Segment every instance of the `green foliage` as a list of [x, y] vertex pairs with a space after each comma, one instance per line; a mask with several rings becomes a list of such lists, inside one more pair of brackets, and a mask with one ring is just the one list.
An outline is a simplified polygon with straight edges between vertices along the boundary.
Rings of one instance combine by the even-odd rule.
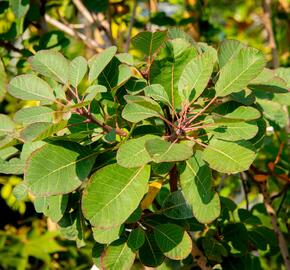
[[[265, 79], [265, 66], [265, 59], [262, 52], [233, 40], [223, 42], [218, 51], [204, 43], [194, 43], [184, 33], [176, 31], [142, 32], [132, 39], [133, 46], [144, 56], [144, 61], [135, 65], [128, 55], [119, 55], [115, 46], [109, 47], [88, 60], [78, 55], [71, 61], [55, 50], [39, 50], [30, 59], [34, 73], [16, 76], [8, 85], [8, 93], [17, 99], [37, 101], [36, 106], [19, 109], [13, 119], [1, 114], [1, 156], [0, 171], [4, 174], [24, 174], [24, 181], [16, 187], [14, 193], [20, 199], [29, 194], [35, 196], [34, 205], [37, 212], [42, 213], [58, 224], [60, 233], [68, 239], [76, 241], [78, 248], [93, 240], [97, 243], [92, 252], [95, 263], [102, 269], [130, 269], [137, 259], [144, 265], [154, 267], [174, 261], [181, 267], [191, 267], [196, 259], [193, 251], [196, 244], [202, 249], [210, 265], [220, 264], [227, 269], [231, 269], [227, 265], [240, 260], [245, 264], [254, 261], [251, 249], [265, 251], [268, 245], [275, 249], [278, 245], [274, 239], [259, 241], [263, 231], [273, 235], [272, 230], [263, 224], [254, 212], [240, 209], [234, 215], [235, 205], [230, 199], [221, 198], [218, 187], [224, 172], [234, 178], [250, 168], [258, 154], [265, 134], [265, 121], [277, 123], [281, 128], [287, 125], [287, 111], [282, 110], [285, 100], [289, 99], [287, 71], [283, 70], [273, 71], [277, 84]], [[245, 91], [254, 97], [253, 102], [247, 102], [234, 95], [244, 95]], [[197, 243], [194, 231], [200, 231]], [[57, 246], [53, 246], [52, 251], [57, 250]]]

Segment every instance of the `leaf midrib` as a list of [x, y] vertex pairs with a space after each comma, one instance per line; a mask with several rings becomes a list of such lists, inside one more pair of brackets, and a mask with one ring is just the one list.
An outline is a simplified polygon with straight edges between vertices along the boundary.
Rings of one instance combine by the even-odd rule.
[[117, 195], [108, 202], [107, 201], [106, 205], [102, 206], [101, 209], [94, 214], [91, 219], [94, 219], [98, 213], [104, 211], [105, 207], [106, 208], [114, 201], [119, 197], [121, 196], [121, 195], [127, 188], [139, 175], [142, 171], [146, 165], [143, 166], [138, 169], [140, 170], [135, 171], [136, 173], [128, 183], [121, 189]]
[[[225, 93], [228, 88], [232, 85], [247, 71], [257, 62], [259, 61], [259, 58], [255, 58], [257, 59], [249, 65], [248, 66], [245, 70], [244, 70], [233, 80], [225, 87], [224, 87], [222, 92], [219, 94], [221, 94]], [[223, 68], [226, 67], [225, 65]]]

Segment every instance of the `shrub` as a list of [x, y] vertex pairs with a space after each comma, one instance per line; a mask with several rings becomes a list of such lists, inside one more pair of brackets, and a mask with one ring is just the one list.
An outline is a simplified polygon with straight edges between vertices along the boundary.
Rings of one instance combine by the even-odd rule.
[[[24, 181], [14, 189], [14, 193], [20, 200], [28, 192], [35, 196], [34, 204], [37, 212], [43, 213], [57, 223], [62, 234], [82, 248], [90, 231], [96, 243], [92, 252], [95, 264], [104, 269], [130, 269], [137, 257], [143, 265], [157, 267], [166, 259], [169, 265], [178, 260], [180, 265], [189, 265], [194, 261], [203, 269], [210, 269], [210, 265], [221, 263], [225, 270], [230, 265], [252, 265], [257, 270], [260, 262], [249, 251], [257, 249], [265, 250], [268, 244], [273, 248], [277, 247], [274, 232], [261, 224], [261, 220], [248, 210], [240, 209], [238, 213], [240, 222], [233, 222], [230, 214], [237, 208], [234, 202], [218, 194], [216, 184], [221, 174], [235, 174], [248, 170], [253, 162], [262, 143], [266, 128], [264, 113], [272, 109], [276, 112], [267, 117], [283, 126], [286, 114], [281, 113], [285, 100], [289, 100], [288, 86], [283, 77], [289, 71], [284, 69], [272, 70], [265, 68], [265, 58], [261, 52], [234, 40], [225, 40], [218, 50], [204, 43], [197, 43], [178, 30], [173, 29], [166, 32], [143, 32], [132, 38], [132, 45], [144, 56], [145, 62], [134, 63], [131, 55], [117, 52], [117, 48], [113, 46], [96, 55], [88, 61], [80, 55], [69, 62], [61, 53], [51, 50], [38, 51], [30, 60], [34, 72], [13, 78], [9, 83], [8, 92], [18, 99], [38, 101], [38, 106], [20, 109], [12, 120], [1, 114], [1, 125], [2, 147], [14, 153], [1, 163], [1, 173], [24, 174]], [[21, 148], [20, 156], [14, 154]], [[262, 235], [267, 234], [266, 240]]]

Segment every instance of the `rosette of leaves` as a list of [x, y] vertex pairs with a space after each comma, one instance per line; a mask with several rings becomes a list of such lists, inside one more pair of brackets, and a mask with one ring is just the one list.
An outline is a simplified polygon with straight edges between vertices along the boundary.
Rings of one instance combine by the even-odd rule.
[[[133, 47], [144, 55], [144, 62], [135, 66], [130, 54], [118, 53], [116, 47], [111, 47], [96, 55], [88, 61], [80, 56], [70, 61], [57, 51], [39, 51], [30, 60], [33, 72], [13, 78], [8, 85], [8, 91], [12, 96], [24, 100], [37, 100], [38, 106], [24, 108], [17, 112], [12, 120], [6, 116], [1, 115], [1, 172], [9, 174], [24, 174], [24, 181], [14, 189], [15, 197], [24, 198], [27, 192], [33, 194], [36, 211], [44, 213], [57, 223], [63, 235], [77, 242], [78, 246], [84, 246], [89, 230], [93, 236], [96, 244], [92, 252], [95, 264], [104, 269], [130, 269], [136, 258], [144, 265], [155, 267], [165, 262], [176, 260], [183, 264], [190, 263], [196, 246], [192, 239], [192, 232], [227, 216], [221, 209], [220, 197], [215, 188], [215, 178], [218, 173], [233, 174], [247, 170], [254, 160], [265, 132], [266, 121], [276, 121], [275, 115], [269, 113], [269, 102], [281, 105], [289, 100], [288, 86], [284, 74], [290, 72], [283, 70], [271, 71], [265, 68], [265, 58], [260, 51], [233, 40], [223, 42], [218, 50], [206, 44], [193, 42], [187, 35], [176, 30], [166, 32], [141, 32], [132, 41]], [[203, 241], [204, 252], [213, 263], [229, 255], [227, 245], [208, 234]], [[210, 247], [215, 244], [215, 254], [211, 254]], [[268, 73], [272, 73], [274, 80], [269, 80]], [[284, 123], [278, 115], [278, 123]]]

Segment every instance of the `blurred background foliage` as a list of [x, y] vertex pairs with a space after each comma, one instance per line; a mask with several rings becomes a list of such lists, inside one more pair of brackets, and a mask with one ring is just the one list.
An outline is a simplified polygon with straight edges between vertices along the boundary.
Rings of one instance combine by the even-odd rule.
[[[288, 0], [171, 0], [167, 1], [157, 0], [47, 0], [10, 0], [0, 2], [0, 78], [0, 112], [12, 116], [19, 108], [37, 105], [33, 102], [20, 101], [6, 94], [6, 82], [16, 75], [31, 71], [27, 59], [41, 49], [52, 49], [60, 51], [70, 59], [78, 55], [89, 57], [108, 46], [117, 45], [120, 52], [130, 51], [138, 60], [141, 56], [129, 46], [131, 37], [143, 30], [165, 30], [169, 27], [179, 27], [191, 35], [194, 40], [208, 43], [216, 47], [225, 39], [237, 39], [264, 52], [268, 61], [268, 67], [290, 67], [289, 47], [290, 41], [290, 5]], [[286, 106], [269, 104], [265, 107], [268, 115], [267, 136], [261, 139], [261, 151], [250, 171], [239, 175], [224, 176], [216, 176], [215, 186], [221, 195], [233, 201], [224, 200], [223, 215], [233, 222], [240, 220], [247, 229], [252, 228], [256, 225], [255, 232], [251, 236], [262, 246], [257, 252], [258, 265], [252, 262], [252, 268], [243, 268], [238, 258], [232, 258], [233, 265], [231, 269], [280, 269], [281, 261], [270, 219], [263, 204], [263, 197], [256, 182], [267, 180], [272, 204], [277, 214], [282, 231], [289, 236], [289, 208], [290, 196], [288, 191], [289, 183], [289, 121]], [[87, 245], [79, 250], [73, 241], [64, 240], [56, 229], [53, 223], [35, 212], [32, 203], [32, 196], [17, 201], [12, 189], [22, 180], [17, 176], [2, 174], [0, 178], [0, 187], [1, 191], [0, 206], [2, 217], [0, 223], [0, 269], [89, 269], [92, 265], [90, 250], [93, 244], [92, 237], [88, 234]], [[235, 235], [228, 235], [226, 240], [238, 243], [245, 238], [243, 228]], [[8, 153], [0, 149], [1, 158], [5, 159], [14, 155], [13, 151]], [[220, 254], [206, 254], [209, 258]], [[175, 269], [172, 265], [161, 269]], [[289, 71], [285, 78], [289, 82]], [[249, 177], [253, 177], [255, 181], [249, 181]], [[212, 231], [208, 227], [206, 235]], [[267, 246], [272, 241], [273, 245]]]

